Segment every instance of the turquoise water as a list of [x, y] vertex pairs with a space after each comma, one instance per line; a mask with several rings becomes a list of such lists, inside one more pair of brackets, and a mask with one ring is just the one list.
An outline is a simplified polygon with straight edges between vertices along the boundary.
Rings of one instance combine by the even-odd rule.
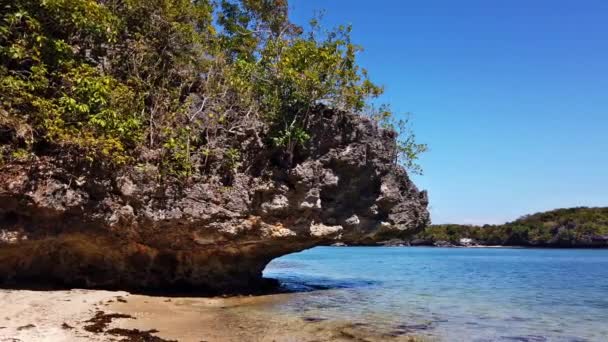
[[408, 332], [447, 341], [608, 341], [608, 250], [505, 249], [343, 247], [319, 247], [274, 260], [265, 271], [265, 276], [279, 279], [285, 287], [302, 292], [271, 309], [280, 312], [322, 319], [347, 319], [387, 331]]

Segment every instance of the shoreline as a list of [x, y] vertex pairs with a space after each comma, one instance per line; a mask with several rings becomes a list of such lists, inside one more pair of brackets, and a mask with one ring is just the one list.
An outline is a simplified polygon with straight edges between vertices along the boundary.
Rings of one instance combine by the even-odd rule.
[[499, 245], [485, 245], [463, 246], [456, 245], [450, 246], [421, 245], [348, 245], [330, 245], [328, 246], [316, 246], [319, 247], [335, 247], [339, 248], [348, 247], [374, 247], [397, 248], [442, 248], [451, 249], [455, 248], [466, 249], [484, 248], [495, 249], [517, 249], [562, 250], [608, 250], [608, 246], [591, 246], [587, 247], [581, 246], [566, 247], [558, 246], [521, 246]]
[[[550, 252], [516, 250], [482, 254], [451, 249], [409, 249], [367, 248], [361, 250], [319, 249], [302, 254], [295, 254], [272, 266], [266, 274], [281, 279], [285, 289], [292, 291], [258, 295], [243, 295], [227, 297], [198, 297], [194, 294], [137, 294], [121, 291], [85, 290], [56, 290], [34, 291], [22, 289], [0, 289], [0, 341], [148, 341], [152, 342], [181, 341], [372, 341], [448, 341], [473, 335], [480, 340], [526, 340], [531, 336], [549, 340], [595, 339], [608, 332], [601, 323], [606, 314], [601, 300], [595, 307], [560, 289], [564, 279], [553, 277], [563, 265], [570, 265], [566, 274], [578, 274], [575, 261], [588, 256], [585, 252]], [[590, 297], [601, 297], [602, 284], [591, 278], [577, 276], [574, 282], [578, 288], [588, 290]], [[605, 272], [607, 255], [597, 251], [594, 265]], [[569, 316], [567, 310], [589, 313], [584, 323]], [[515, 261], [516, 273], [495, 265], [505, 265], [505, 260]], [[538, 290], [548, 278], [551, 292], [542, 294]], [[554, 307], [556, 296], [563, 298], [568, 307]], [[430, 265], [438, 265], [437, 272], [428, 272]], [[474, 291], [469, 292], [469, 284], [476, 283]], [[527, 306], [516, 305], [518, 300]], [[530, 284], [521, 281], [533, 279]], [[293, 291], [305, 288], [311, 291]]]
[[82, 290], [78, 289], [41, 291], [0, 289], [0, 300], [3, 310], [0, 316], [0, 341], [152, 341], [159, 342], [174, 341], [195, 342], [206, 341], [237, 342], [251, 340], [264, 342], [279, 341], [424, 341], [419, 337], [412, 336], [409, 331], [380, 331], [362, 322], [351, 322], [347, 317], [343, 320], [329, 320], [321, 317], [274, 314], [263, 308], [289, 300], [291, 293], [281, 293], [269, 295], [224, 297], [168, 297], [133, 294], [124, 291]]

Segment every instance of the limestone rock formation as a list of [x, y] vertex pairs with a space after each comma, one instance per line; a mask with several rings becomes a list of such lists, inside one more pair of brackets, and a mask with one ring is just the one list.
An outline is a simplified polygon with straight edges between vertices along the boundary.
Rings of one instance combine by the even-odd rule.
[[312, 116], [309, 128], [312, 139], [285, 163], [276, 150], [261, 143], [257, 133], [249, 130], [242, 135], [243, 164], [234, 174], [202, 173], [185, 182], [163, 180], [154, 166], [145, 164], [119, 169], [105, 168], [78, 161], [67, 153], [56, 152], [39, 155], [32, 161], [0, 166], [0, 282], [5, 285], [44, 284], [67, 286], [136, 289], [151, 289], [188, 287], [211, 293], [251, 290], [263, 284], [262, 272], [267, 263], [279, 256], [320, 245], [361, 243], [406, 237], [422, 229], [429, 221], [426, 192], [417, 190], [402, 167], [395, 165], [395, 133], [378, 127], [374, 121], [357, 115], [326, 110]]

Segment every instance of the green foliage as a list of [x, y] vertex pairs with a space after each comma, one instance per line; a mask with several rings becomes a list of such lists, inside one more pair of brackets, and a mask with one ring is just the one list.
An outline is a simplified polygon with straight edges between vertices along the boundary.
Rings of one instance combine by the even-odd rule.
[[137, 129], [141, 123], [134, 113], [138, 109], [135, 92], [115, 79], [112, 75], [105, 74], [95, 63], [104, 45], [110, 44], [115, 38], [113, 26], [117, 18], [104, 6], [94, 1], [80, 0], [67, 1], [49, 0], [45, 1], [18, 1], [14, 3], [2, 2], [0, 6], [4, 9], [0, 24], [0, 92], [4, 94], [2, 109], [8, 113], [13, 127], [29, 126], [33, 133], [28, 144], [41, 140], [64, 145], [74, 145], [86, 151], [90, 158], [99, 154], [113, 158], [116, 163], [126, 162], [125, 149], [136, 144], [139, 137]]
[[166, 138], [162, 146], [163, 148], [163, 156], [161, 165], [167, 174], [181, 178], [188, 178], [192, 173], [192, 167], [190, 161], [190, 155], [188, 152], [188, 132], [184, 132], [182, 128], [173, 132], [164, 131]]
[[238, 149], [234, 148], [230, 148], [225, 152], [226, 164], [229, 170], [234, 170], [238, 167], [240, 158], [240, 153]]
[[285, 147], [292, 143], [303, 145], [307, 141], [310, 139], [310, 135], [301, 127], [291, 127], [286, 129], [279, 132], [273, 139], [275, 146]]
[[472, 226], [449, 224], [430, 226], [414, 237], [434, 242], [439, 241], [448, 241], [457, 244], [461, 238], [470, 238], [487, 245], [560, 245], [567, 246], [588, 244], [591, 236], [603, 236], [608, 235], [608, 208], [590, 208], [582, 207], [578, 208], [561, 209], [525, 216], [515, 221], [501, 225]]
[[[311, 112], [321, 104], [339, 110], [361, 112], [367, 108], [368, 101], [382, 94], [382, 88], [372, 83], [364, 70], [357, 65], [356, 55], [361, 49], [350, 41], [351, 27], [343, 26], [328, 31], [320, 28], [318, 19], [312, 20], [310, 28], [304, 29], [289, 22], [287, 0], [135, 0], [117, 1], [93, 0], [0, 0], [0, 92], [3, 96], [0, 105], [0, 130], [11, 132], [12, 138], [2, 142], [2, 151], [21, 149], [32, 151], [39, 144], [82, 151], [85, 158], [105, 160], [117, 164], [144, 162], [156, 163], [168, 174], [186, 178], [213, 160], [224, 160], [234, 168], [240, 163], [229, 136], [236, 134], [254, 118], [263, 121], [271, 128], [270, 139], [290, 155], [310, 139], [308, 128]], [[404, 125], [396, 125], [402, 132], [396, 160], [414, 171], [418, 170], [415, 160], [427, 147], [415, 142], [415, 135]], [[385, 120], [390, 116], [390, 111], [384, 111]]]
[[428, 151], [428, 146], [417, 142], [415, 134], [410, 123], [411, 117], [410, 113], [400, 116], [403, 118], [396, 119], [388, 105], [384, 104], [377, 107], [371, 105], [367, 106], [366, 111], [367, 115], [378, 122], [383, 128], [395, 131], [398, 136], [397, 140], [396, 153], [394, 157], [396, 163], [400, 164], [413, 173], [422, 175], [422, 168], [418, 163], [419, 156]]
[[307, 131], [308, 119], [312, 109], [317, 105], [322, 104], [341, 110], [358, 112], [363, 110], [368, 99], [376, 97], [382, 93], [382, 89], [369, 81], [366, 71], [356, 64], [356, 53], [361, 49], [350, 41], [351, 28], [343, 26], [331, 31], [322, 31], [316, 21], [311, 22], [311, 28], [307, 32], [287, 21], [287, 1], [277, 0], [274, 1], [246, 1], [240, 2], [222, 1], [222, 11], [219, 22], [223, 27], [222, 41], [234, 62], [234, 73], [231, 82], [241, 89], [241, 93], [249, 94], [263, 116], [272, 123], [274, 128], [273, 139], [275, 145], [285, 147], [291, 154], [295, 147], [304, 143], [309, 139]]
[[411, 127], [409, 114], [404, 116], [404, 119], [394, 120], [390, 112], [383, 111], [379, 119], [384, 126], [395, 131], [398, 135], [395, 161], [413, 173], [421, 175], [422, 173], [422, 168], [418, 163], [419, 156], [428, 151], [428, 146], [417, 142], [416, 136]]
[[29, 156], [29, 152], [23, 149], [15, 149], [13, 152], [12, 150], [11, 157], [14, 159], [21, 161], [27, 160]]

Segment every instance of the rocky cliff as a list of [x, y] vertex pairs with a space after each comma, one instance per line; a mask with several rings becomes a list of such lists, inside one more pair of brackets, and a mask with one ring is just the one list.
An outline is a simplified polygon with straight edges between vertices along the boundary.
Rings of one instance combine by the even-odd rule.
[[363, 243], [395, 237], [404, 238], [421, 230], [429, 221], [426, 192], [417, 190], [402, 167], [395, 165], [395, 133], [378, 127], [373, 120], [353, 114], [321, 110], [309, 120], [311, 139], [285, 163], [284, 158], [262, 141], [259, 134], [264, 129], [252, 127], [238, 134], [243, 153], [243, 164], [235, 174], [213, 172], [196, 176], [185, 182], [162, 179], [156, 167], [143, 163], [133, 167], [111, 168], [87, 162], [65, 151], [51, 149], [25, 162], [11, 162], [0, 167], [0, 282], [5, 285], [42, 284], [65, 286], [140, 289], [151, 289], [187, 287], [211, 293], [251, 290], [264, 284], [262, 272], [267, 263], [276, 257], [316, 246], [339, 242]]

